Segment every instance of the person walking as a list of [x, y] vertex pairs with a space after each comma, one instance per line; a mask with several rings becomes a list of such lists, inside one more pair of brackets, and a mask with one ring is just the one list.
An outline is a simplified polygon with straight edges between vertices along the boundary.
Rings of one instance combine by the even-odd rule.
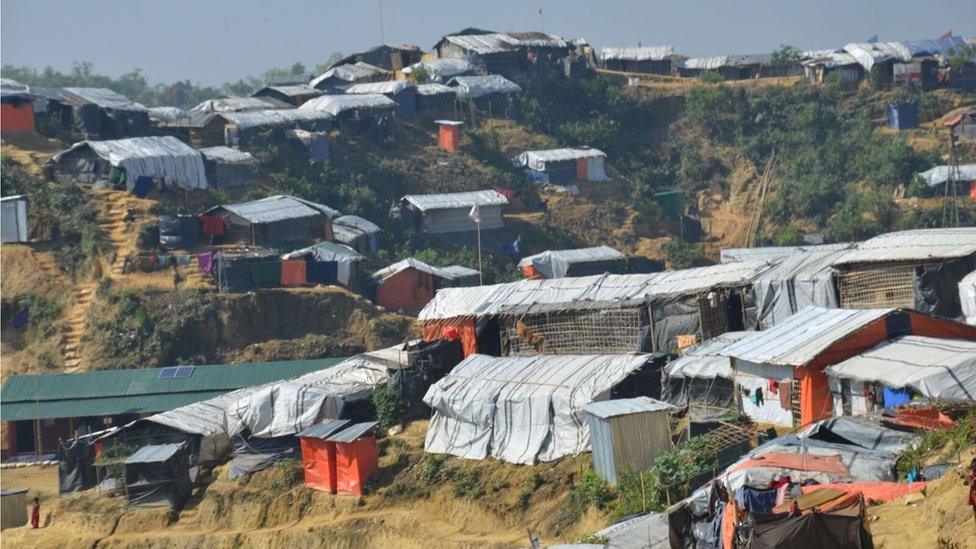
[[36, 497], [33, 499], [33, 503], [31, 507], [31, 517], [30, 519], [32, 528], [35, 529], [39, 528], [40, 516], [40, 506], [39, 499], [40, 498]]

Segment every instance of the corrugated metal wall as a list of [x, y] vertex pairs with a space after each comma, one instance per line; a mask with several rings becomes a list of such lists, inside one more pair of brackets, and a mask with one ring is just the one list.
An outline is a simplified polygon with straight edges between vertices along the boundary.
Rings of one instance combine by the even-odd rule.
[[617, 483], [620, 475], [626, 471], [641, 471], [649, 469], [652, 465], [655, 457], [672, 449], [668, 411], [656, 411], [631, 414], [602, 419], [591, 415], [587, 416], [589, 424], [594, 467], [595, 471], [613, 484]]

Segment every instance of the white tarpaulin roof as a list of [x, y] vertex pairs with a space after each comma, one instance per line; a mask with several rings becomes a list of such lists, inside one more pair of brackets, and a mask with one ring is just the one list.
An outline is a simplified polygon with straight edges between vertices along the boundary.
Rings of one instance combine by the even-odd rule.
[[359, 216], [353, 215], [343, 215], [333, 219], [333, 225], [349, 227], [365, 234], [377, 234], [383, 231], [380, 227], [368, 220]]
[[469, 74], [475, 70], [475, 65], [468, 61], [463, 59], [442, 58], [426, 61], [422, 61], [404, 69], [404, 74], [410, 74], [420, 66], [427, 72], [429, 79], [433, 82], [443, 82], [455, 76]]
[[910, 335], [882, 343], [868, 351], [827, 368], [827, 374], [834, 377], [864, 381], [876, 381], [893, 388], [912, 387], [927, 397], [949, 400], [976, 401], [976, 341], [943, 339]]
[[446, 453], [469, 459], [483, 459], [489, 456], [512, 463], [529, 464], [578, 454], [589, 449], [589, 432], [582, 408], [642, 367], [648, 359], [648, 355], [567, 355], [503, 358], [475, 354], [468, 357], [429, 389], [423, 400], [435, 411], [426, 433], [425, 452]]
[[959, 282], [959, 293], [961, 309], [967, 323], [972, 325], [976, 325], [976, 271], [967, 275]]
[[343, 244], [328, 241], [324, 241], [308, 247], [296, 250], [282, 255], [282, 259], [287, 260], [298, 259], [310, 254], [313, 256], [316, 261], [361, 261], [363, 256], [350, 247]]
[[848, 251], [835, 261], [835, 265], [859, 263], [872, 263], [890, 261], [916, 261], [953, 259], [976, 254], [976, 227], [963, 227], [965, 228], [921, 229], [888, 233], [877, 236], [861, 243], [854, 249]]
[[374, 77], [389, 72], [384, 69], [362, 62], [356, 62], [357, 63], [339, 65], [327, 70], [321, 75], [315, 78], [310, 82], [310, 86], [317, 88], [320, 83], [333, 77], [348, 82], [354, 82], [362, 79]]
[[219, 116], [232, 123], [240, 129], [245, 130], [253, 128], [270, 127], [276, 126], [281, 127], [293, 127], [302, 123], [311, 123], [328, 121], [332, 119], [333, 115], [327, 112], [296, 109], [282, 109], [278, 110], [255, 110], [239, 112], [221, 112]]
[[805, 365], [831, 346], [866, 325], [891, 313], [895, 309], [828, 309], [817, 307], [808, 307], [770, 329], [758, 332], [731, 345], [725, 349], [724, 354], [750, 363], [800, 367]]
[[257, 161], [250, 153], [229, 147], [223, 146], [215, 146], [213, 147], [202, 148], [198, 151], [208, 160], [213, 160], [225, 163], [253, 163]]
[[770, 267], [766, 261], [750, 261], [658, 273], [621, 275], [607, 274], [584, 277], [575, 277], [545, 280], [528, 280], [471, 288], [446, 288], [439, 290], [418, 316], [421, 321], [467, 316], [535, 313], [539, 312], [634, 306], [658, 300], [671, 299], [706, 292], [713, 288], [736, 287], [750, 284], [760, 273]]
[[497, 74], [491, 74], [483, 76], [458, 76], [453, 78], [447, 82], [448, 86], [457, 88], [457, 97], [462, 100], [471, 99], [476, 99], [488, 95], [496, 93], [502, 94], [519, 93], [523, 90], [519, 85]]
[[658, 61], [667, 59], [674, 55], [675, 51], [673, 46], [635, 46], [618, 48], [606, 47], [602, 49], [601, 57], [604, 61], [611, 60], [642, 61]]
[[392, 276], [411, 268], [431, 275], [437, 277], [449, 280], [480, 275], [479, 271], [465, 267], [456, 265], [445, 267], [435, 267], [413, 258], [408, 258], [391, 265], [376, 272], [372, 275], [372, 279], [381, 282]]
[[438, 194], [407, 195], [402, 198], [420, 211], [443, 209], [470, 208], [476, 204], [482, 207], [508, 204], [507, 198], [494, 190], [483, 190], [477, 191]]
[[324, 95], [310, 99], [300, 106], [298, 111], [323, 111], [335, 116], [347, 111], [361, 109], [393, 110], [397, 104], [391, 99], [381, 94], [353, 94], [351, 95]]
[[173, 136], [155, 136], [103, 141], [85, 141], [74, 144], [71, 148], [54, 156], [53, 161], [58, 162], [63, 154], [87, 146], [100, 157], [106, 160], [112, 165], [126, 169], [128, 186], [130, 190], [140, 176], [165, 177], [167, 183], [190, 189], [204, 189], [208, 188], [202, 154]]
[[256, 95], [266, 90], [271, 90], [290, 97], [296, 97], [306, 95], [318, 95], [322, 94], [322, 90], [318, 90], [307, 84], [289, 84], [287, 85], [270, 85], [257, 91], [254, 95]]
[[[934, 187], [946, 183], [949, 178], [949, 166], [945, 165], [939, 165], [919, 174], [929, 187]], [[976, 164], [965, 164], [957, 166], [958, 170], [955, 175], [956, 181], [963, 182], [967, 182], [976, 181]]]
[[467, 35], [457, 35], [445, 36], [443, 40], [478, 54], [485, 54], [498, 53], [512, 50], [518, 48], [514, 43], [514, 38], [501, 33], [491, 33], [489, 34]]
[[832, 251], [827, 246], [827, 250], [802, 252], [782, 258], [776, 265], [756, 278], [753, 284], [753, 289], [760, 322], [764, 329], [781, 322], [807, 306], [815, 306], [827, 308], [837, 308], [839, 304], [834, 284], [834, 262], [845, 253], [845, 249], [852, 246], [845, 245]]
[[594, 148], [562, 148], [558, 149], [527, 151], [519, 154], [516, 158], [517, 165], [540, 171], [545, 170], [545, 164], [548, 162], [554, 162], [575, 160], [581, 158], [601, 158], [606, 157], [606, 153]]
[[395, 94], [409, 88], [416, 88], [416, 85], [409, 81], [405, 80], [393, 80], [395, 81], [374, 82], [355, 84], [346, 89], [344, 93], [351, 94]]
[[834, 244], [781, 246], [750, 248], [725, 248], [720, 251], [720, 263], [727, 263], [737, 261], [762, 259], [767, 260], [776, 260], [812, 252], [828, 252], [852, 248], [856, 244], [848, 243], [838, 243]]
[[587, 248], [564, 250], [549, 250], [521, 259], [517, 266], [521, 267], [532, 266], [547, 278], [560, 278], [566, 276], [571, 265], [579, 263], [622, 260], [626, 257], [620, 252], [608, 246], [599, 246]]
[[425, 83], [417, 86], [417, 95], [428, 96], [446, 94], [456, 95], [456, 91], [452, 88], [440, 83]]
[[843, 51], [829, 50], [822, 50], [818, 51], [812, 51], [804, 52], [802, 64], [808, 66], [822, 65], [827, 68], [833, 68], [856, 64], [858, 63], [857, 59], [848, 53]]
[[728, 332], [714, 337], [685, 350], [682, 356], [668, 363], [664, 368], [669, 377], [699, 378], [706, 379], [721, 378], [732, 379], [733, 375], [730, 358], [723, 353], [730, 345], [756, 333], [751, 331], [741, 331], [737, 332]]
[[212, 209], [222, 208], [235, 214], [252, 223], [270, 223], [290, 219], [327, 215], [330, 219], [338, 215], [338, 211], [326, 206], [287, 195], [274, 195], [269, 197], [248, 202], [222, 205]]
[[186, 118], [190, 115], [181, 108], [173, 106], [160, 106], [158, 107], [152, 107], [147, 109], [149, 118], [153, 120], [164, 121], [169, 121], [171, 122], [182, 118]]
[[193, 107], [190, 111], [207, 113], [214, 112], [239, 112], [259, 110], [280, 109], [290, 109], [294, 106], [268, 97], [239, 97], [235, 96], [206, 100]]
[[848, 44], [843, 47], [844, 51], [851, 55], [865, 70], [870, 71], [875, 64], [887, 61], [893, 59], [905, 62], [911, 61], [913, 54], [906, 46], [898, 42], [880, 42], [876, 43], [852, 43]]

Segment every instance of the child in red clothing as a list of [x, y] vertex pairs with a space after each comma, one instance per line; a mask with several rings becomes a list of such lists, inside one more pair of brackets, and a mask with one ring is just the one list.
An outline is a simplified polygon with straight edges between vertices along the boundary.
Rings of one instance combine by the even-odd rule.
[[35, 529], [39, 528], [40, 514], [40, 509], [39, 498], [35, 496], [31, 510], [31, 517], [30, 519], [32, 528]]

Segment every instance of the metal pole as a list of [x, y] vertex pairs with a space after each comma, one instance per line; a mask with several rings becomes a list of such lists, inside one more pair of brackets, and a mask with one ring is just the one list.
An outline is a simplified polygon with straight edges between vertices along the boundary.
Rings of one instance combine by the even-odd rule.
[[478, 257], [479, 275], [479, 285], [483, 285], [482, 253], [481, 235], [480, 228], [481, 223], [480, 220], [476, 222], [477, 230]]
[[382, 0], [378, 0], [379, 10], [379, 18], [381, 38], [381, 44], [385, 44], [385, 37], [383, 19], [383, 9]]

